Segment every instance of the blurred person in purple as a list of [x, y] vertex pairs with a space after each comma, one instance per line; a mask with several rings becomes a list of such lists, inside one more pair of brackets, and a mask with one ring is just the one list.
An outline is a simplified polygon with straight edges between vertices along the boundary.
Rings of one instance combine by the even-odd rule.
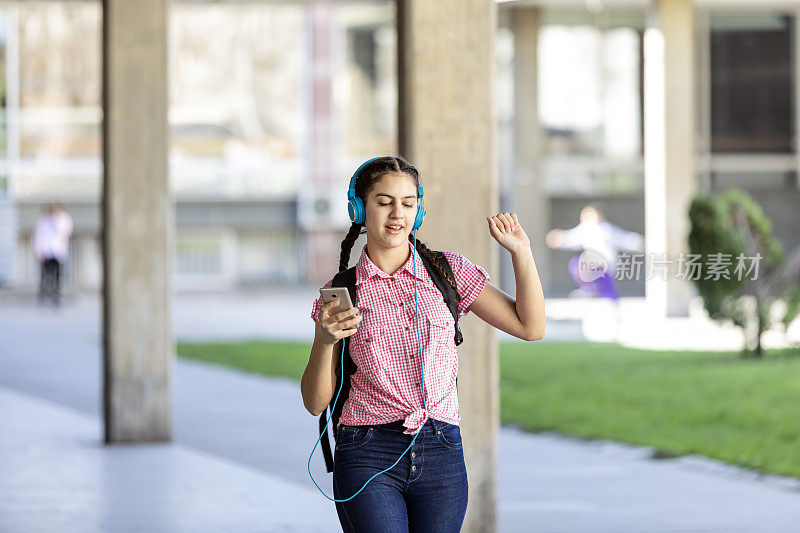
[[568, 264], [568, 271], [583, 294], [607, 298], [617, 305], [619, 297], [615, 282], [615, 277], [617, 257], [620, 251], [639, 253], [644, 253], [644, 240], [642, 235], [625, 230], [608, 222], [605, 218], [603, 209], [597, 204], [592, 203], [585, 206], [580, 213], [580, 224], [569, 230], [554, 229], [547, 233], [545, 241], [548, 247], [555, 249], [574, 250], [582, 250], [581, 254], [571, 258]]
[[73, 229], [73, 223], [71, 217], [61, 207], [59, 203], [50, 203], [43, 206], [43, 212], [37, 221], [33, 238], [33, 247], [35, 255], [39, 259], [41, 267], [41, 273], [39, 291], [39, 304], [44, 303], [48, 297], [57, 307], [60, 303], [60, 282], [62, 267], [68, 257], [69, 240]]

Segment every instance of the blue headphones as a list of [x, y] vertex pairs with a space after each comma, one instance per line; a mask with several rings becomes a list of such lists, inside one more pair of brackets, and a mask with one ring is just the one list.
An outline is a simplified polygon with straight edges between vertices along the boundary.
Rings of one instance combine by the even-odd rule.
[[[364, 223], [365, 217], [365, 207], [362, 199], [355, 194], [355, 183], [358, 175], [363, 168], [371, 162], [382, 158], [376, 157], [368, 160], [361, 164], [352, 176], [349, 184], [348, 193], [348, 211], [351, 222], [358, 224]], [[411, 229], [415, 231], [421, 226], [426, 212], [424, 208], [424, 193], [422, 185], [420, 180], [418, 187], [417, 196], [422, 200], [422, 204], [418, 205], [413, 225]]]

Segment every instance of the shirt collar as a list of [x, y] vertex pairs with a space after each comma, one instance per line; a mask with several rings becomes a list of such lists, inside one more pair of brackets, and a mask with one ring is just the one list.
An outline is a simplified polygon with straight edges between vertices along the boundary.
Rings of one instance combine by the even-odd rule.
[[360, 284], [364, 281], [374, 277], [387, 278], [400, 275], [404, 271], [413, 278], [414, 272], [414, 263], [412, 259], [416, 259], [416, 267], [418, 279], [423, 275], [421, 273], [425, 267], [419, 254], [414, 252], [413, 245], [409, 240], [408, 245], [411, 254], [408, 259], [398, 271], [391, 275], [384, 272], [374, 264], [367, 254], [367, 249], [366, 245], [363, 247], [362, 252], [356, 267], [356, 285]]

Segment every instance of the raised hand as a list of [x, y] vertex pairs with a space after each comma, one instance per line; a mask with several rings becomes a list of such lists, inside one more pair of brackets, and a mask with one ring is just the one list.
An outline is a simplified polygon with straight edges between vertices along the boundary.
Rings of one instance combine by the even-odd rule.
[[531, 246], [529, 238], [520, 224], [515, 213], [504, 212], [491, 217], [487, 217], [491, 236], [502, 246], [510, 252], [513, 253], [527, 249]]

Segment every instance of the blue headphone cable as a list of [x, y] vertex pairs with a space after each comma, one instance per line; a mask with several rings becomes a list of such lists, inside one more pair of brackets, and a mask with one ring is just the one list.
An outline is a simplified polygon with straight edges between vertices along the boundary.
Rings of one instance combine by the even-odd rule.
[[[313, 454], [323, 435], [326, 435], [333, 413], [333, 408], [330, 413], [325, 428], [318, 438], [315, 444], [308, 461], [308, 473], [317, 488], [325, 497], [334, 502], [345, 502], [351, 500], [361, 492], [371, 480], [379, 475], [390, 470], [399, 463], [400, 460], [413, 445], [421, 430], [417, 432], [409, 445], [397, 460], [389, 467], [375, 474], [365, 482], [363, 486], [354, 494], [348, 498], [344, 499], [335, 499], [328, 496], [319, 486], [312, 476], [310, 469], [310, 464]], [[414, 289], [416, 320], [416, 327], [419, 351], [420, 355], [419, 357], [422, 377], [423, 406], [427, 414], [427, 407], [425, 395], [424, 366], [423, 362], [419, 321], [416, 261], [416, 230], [414, 230], [414, 241], [412, 263], [413, 261], [414, 283]], [[340, 363], [340, 368], [344, 369], [344, 350], [346, 338], [342, 338], [342, 349]], [[335, 406], [338, 400], [342, 387], [344, 379], [344, 372], [342, 372], [342, 380], [333, 405]]]

